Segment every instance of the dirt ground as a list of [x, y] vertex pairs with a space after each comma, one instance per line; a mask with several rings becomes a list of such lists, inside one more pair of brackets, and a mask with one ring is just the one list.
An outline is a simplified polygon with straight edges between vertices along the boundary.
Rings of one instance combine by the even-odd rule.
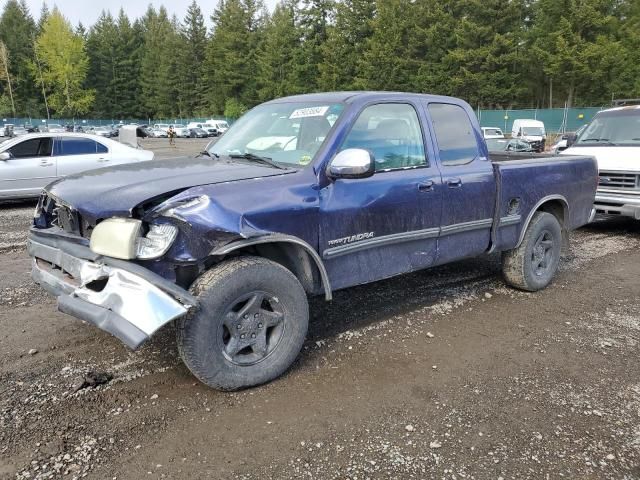
[[[309, 336], [300, 358], [285, 376], [269, 385], [237, 393], [218, 393], [196, 382], [179, 360], [170, 326], [135, 354], [107, 334], [56, 311], [55, 302], [32, 284], [24, 241], [33, 203], [0, 204], [0, 479], [52, 478], [125, 479], [185, 478], [238, 479], [291, 478], [335, 479], [516, 478], [640, 478], [640, 249], [640, 224], [630, 221], [604, 221], [574, 232], [557, 281], [542, 293], [528, 294], [509, 289], [501, 281], [498, 256], [488, 256], [339, 292], [331, 304], [314, 298]], [[113, 376], [106, 384], [74, 391], [91, 372]], [[195, 144], [183, 144], [177, 150], [195, 149]]]

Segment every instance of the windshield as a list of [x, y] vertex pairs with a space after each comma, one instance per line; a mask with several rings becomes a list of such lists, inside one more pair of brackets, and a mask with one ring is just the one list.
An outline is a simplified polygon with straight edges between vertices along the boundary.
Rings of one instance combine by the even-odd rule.
[[625, 145], [640, 146], [640, 109], [636, 108], [629, 109], [617, 110], [599, 113], [586, 128], [581, 134], [574, 145]]
[[543, 128], [539, 127], [522, 127], [523, 135], [528, 136], [543, 136], [544, 132]]
[[248, 112], [235, 123], [220, 140], [209, 149], [209, 153], [222, 156], [252, 154], [268, 158], [286, 166], [303, 166], [310, 163], [332, 127], [344, 109], [344, 104], [327, 104], [304, 102], [278, 103], [261, 105]]

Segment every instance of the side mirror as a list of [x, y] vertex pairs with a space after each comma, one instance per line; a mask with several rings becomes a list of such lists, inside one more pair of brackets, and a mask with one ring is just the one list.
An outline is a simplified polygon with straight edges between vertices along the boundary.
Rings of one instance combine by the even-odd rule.
[[340, 152], [334, 157], [329, 166], [328, 171], [329, 178], [347, 178], [354, 179], [371, 177], [375, 171], [375, 160], [372, 154], [366, 150], [353, 148], [355, 149], [347, 149]]
[[567, 148], [573, 145], [577, 139], [577, 135], [575, 133], [571, 133], [566, 135], [567, 138], [566, 139]]
[[12, 157], [12, 155], [8, 152], [1, 152], [0, 155], [0, 161], [6, 161], [11, 159]]

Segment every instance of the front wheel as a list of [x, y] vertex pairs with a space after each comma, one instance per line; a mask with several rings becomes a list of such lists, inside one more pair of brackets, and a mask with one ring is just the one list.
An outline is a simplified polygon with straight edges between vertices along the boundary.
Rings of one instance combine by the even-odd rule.
[[177, 342], [181, 357], [188, 368], [200, 381], [214, 388], [225, 390], [235, 390], [265, 383], [278, 377], [294, 362], [302, 347], [308, 329], [308, 304], [306, 294], [299, 281], [291, 272], [275, 262], [259, 257], [241, 257], [220, 263], [200, 276], [191, 288], [191, 292], [199, 299], [200, 307], [177, 322]]
[[560, 259], [562, 246], [562, 229], [558, 220], [554, 215], [544, 212], [536, 212], [533, 217], [527, 229], [523, 240], [519, 247], [502, 253], [502, 264], [503, 274], [507, 283], [516, 288], [531, 292], [541, 290], [550, 284], [557, 271]]

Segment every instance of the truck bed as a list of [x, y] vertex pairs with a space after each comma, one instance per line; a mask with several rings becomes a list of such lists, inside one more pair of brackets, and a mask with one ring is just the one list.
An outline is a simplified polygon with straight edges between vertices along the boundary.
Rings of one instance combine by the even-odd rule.
[[499, 225], [493, 239], [493, 248], [499, 250], [507, 250], [515, 247], [521, 240], [530, 215], [532, 215], [542, 203], [553, 201], [562, 210], [564, 230], [571, 230], [588, 223], [596, 188], [598, 170], [595, 158], [590, 156], [554, 156], [532, 153], [492, 153], [490, 155], [497, 182], [497, 193], [495, 222]]

